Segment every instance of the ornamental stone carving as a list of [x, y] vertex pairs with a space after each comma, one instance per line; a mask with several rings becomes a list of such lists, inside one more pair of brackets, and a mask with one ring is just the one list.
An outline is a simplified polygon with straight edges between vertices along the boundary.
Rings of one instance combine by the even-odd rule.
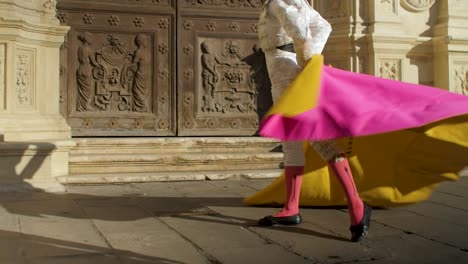
[[34, 69], [34, 59], [35, 55], [33, 50], [19, 49], [18, 48], [16, 58], [16, 81], [17, 103], [20, 105], [31, 105], [32, 101], [31, 97], [33, 92], [34, 78], [33, 80], [35, 74]]
[[83, 18], [83, 22], [86, 24], [93, 24], [94, 20], [95, 19], [93, 15], [87, 13], [85, 14], [84, 14]]
[[133, 52], [127, 49], [119, 37], [111, 34], [107, 36], [107, 43], [99, 50], [93, 50], [92, 45], [94, 38], [93, 33], [85, 32], [79, 35], [78, 38], [81, 42], [78, 52], [78, 67], [76, 71], [76, 81], [78, 93], [76, 109], [78, 112], [99, 110], [102, 111], [122, 111], [145, 112], [150, 111], [148, 100], [150, 88], [149, 83], [152, 57], [147, 55], [151, 53], [149, 43], [149, 36], [142, 34], [138, 34], [134, 39], [136, 48]]
[[55, 10], [56, 6], [56, 0], [46, 0], [43, 5], [44, 8], [50, 10]]
[[380, 4], [384, 10], [385, 10], [392, 13], [396, 14], [397, 12], [397, 2], [396, 4], [395, 0], [380, 0]]
[[207, 41], [203, 41], [200, 46], [201, 52], [201, 61], [202, 69], [201, 76], [203, 92], [201, 111], [207, 113], [256, 113], [257, 110], [256, 103], [257, 96], [254, 75], [251, 66], [242, 60], [239, 43], [235, 41], [227, 41], [224, 45], [224, 51], [220, 54], [212, 50]]
[[0, 109], [5, 109], [5, 95], [6, 77], [5, 79], [6, 67], [5, 63], [6, 57], [6, 51], [5, 44], [1, 44], [0, 47]]
[[401, 0], [400, 2], [403, 7], [408, 10], [414, 12], [420, 12], [426, 10], [430, 8], [434, 5], [435, 1], [436, 0]]
[[459, 65], [455, 66], [455, 72], [454, 76], [455, 80], [455, 88], [454, 92], [465, 95], [468, 95], [468, 65]]
[[401, 60], [399, 59], [381, 59], [379, 62], [379, 77], [380, 77], [393, 80], [401, 80]]

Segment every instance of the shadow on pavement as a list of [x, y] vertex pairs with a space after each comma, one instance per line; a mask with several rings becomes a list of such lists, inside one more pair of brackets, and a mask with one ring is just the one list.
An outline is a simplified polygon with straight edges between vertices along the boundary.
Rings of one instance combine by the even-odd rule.
[[[209, 208], [213, 206], [224, 207], [245, 207], [242, 202], [243, 198], [233, 197], [178, 197], [124, 196], [103, 196], [83, 194], [35, 192], [37, 193], [19, 193], [20, 197], [17, 199], [10, 197], [5, 201], [0, 196], [0, 205], [12, 214], [37, 217], [56, 216], [78, 219], [84, 219], [112, 221], [128, 221], [151, 217], [170, 217], [196, 221], [200, 221], [231, 225], [241, 226], [246, 228], [253, 227], [257, 227], [257, 219], [251, 219], [232, 216], [225, 216], [214, 211]], [[329, 239], [344, 241], [349, 241], [342, 237], [331, 235], [326, 233], [322, 233], [299, 227], [271, 227], [282, 232], [299, 233]], [[30, 195], [38, 195], [38, 199], [34, 199]], [[85, 213], [87, 210], [92, 210], [91, 214]], [[135, 213], [135, 210], [143, 212]]]
[[23, 259], [38, 261], [44, 261], [40, 263], [76, 263], [73, 261], [84, 261], [78, 263], [85, 263], [86, 260], [90, 263], [115, 263], [142, 264], [149, 263], [172, 264], [180, 264], [182, 262], [156, 257], [150, 257], [124, 250], [119, 250], [56, 239], [52, 238], [47, 238], [34, 235], [22, 234], [14, 232], [0, 230], [0, 237], [8, 240], [1, 243], [0, 247], [5, 250], [4, 253], [9, 252], [8, 254], [0, 257], [0, 261], [8, 261], [0, 263], [22, 263]]

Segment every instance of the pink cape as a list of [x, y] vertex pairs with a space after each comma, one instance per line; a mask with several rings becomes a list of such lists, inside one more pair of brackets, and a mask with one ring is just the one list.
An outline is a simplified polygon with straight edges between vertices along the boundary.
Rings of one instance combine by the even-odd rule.
[[[436, 88], [384, 79], [323, 66], [323, 57], [315, 55], [304, 69], [268, 112], [261, 124], [261, 135], [288, 141], [301, 141], [334, 139], [345, 152], [349, 160], [353, 177], [360, 195], [366, 202], [374, 206], [395, 206], [419, 202], [428, 198], [439, 182], [450, 180], [457, 180], [461, 171], [468, 166], [468, 97]], [[310, 145], [305, 143], [305, 170], [300, 196], [301, 206], [316, 206], [345, 205], [346, 200], [340, 184], [327, 165]], [[247, 205], [283, 204], [285, 197], [285, 176], [279, 178], [264, 189], [244, 200]]]
[[[289, 87], [285, 93], [299, 93], [305, 89], [315, 89], [318, 97], [312, 108], [293, 115], [277, 112], [270, 113], [261, 121], [260, 132], [262, 136], [275, 138], [285, 141], [322, 140], [371, 135], [417, 127], [448, 118], [468, 114], [468, 97], [432, 87], [401, 82], [342, 70], [322, 65], [319, 67], [306, 67], [300, 75], [312, 74], [312, 71], [322, 71], [317, 75], [320, 79], [310, 85], [293, 89]], [[294, 108], [290, 101], [290, 108]]]

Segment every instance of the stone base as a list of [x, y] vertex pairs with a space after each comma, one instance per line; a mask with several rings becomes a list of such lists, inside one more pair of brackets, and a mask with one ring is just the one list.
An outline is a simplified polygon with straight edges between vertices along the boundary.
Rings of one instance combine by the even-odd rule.
[[15, 141], [42, 141], [47, 142], [51, 139], [71, 139], [71, 130], [63, 117], [59, 116], [44, 116], [31, 114], [29, 115], [17, 115], [1, 116], [0, 122], [1, 134], [0, 141], [10, 142]]
[[39, 192], [60, 193], [65, 192], [66, 190], [65, 186], [61, 184], [61, 183], [54, 179], [48, 180], [26, 180], [22, 182], [0, 182], [0, 192]]
[[56, 181], [56, 177], [68, 175], [68, 158], [70, 149], [75, 146], [75, 142], [71, 140], [62, 140], [58, 141], [17, 142], [4, 142], [0, 143], [0, 166], [3, 170], [0, 170], [0, 191], [19, 191], [32, 190], [36, 189], [46, 191], [62, 191], [65, 189]]
[[275, 141], [259, 137], [180, 137], [176, 138], [97, 138], [75, 139], [77, 146], [71, 150], [69, 164], [69, 176], [60, 177], [59, 181], [64, 184], [93, 184], [139, 182], [220, 180], [235, 179], [273, 178], [282, 174], [282, 168], [283, 154], [279, 149], [280, 144]]
[[118, 173], [96, 174], [87, 174], [64, 176], [57, 179], [60, 183], [67, 185], [78, 184], [76, 185], [97, 184], [110, 184], [131, 183], [154, 182], [168, 182], [191, 181], [203, 181], [208, 180], [213, 181], [230, 180], [253, 179], [267, 179], [279, 177], [283, 171], [282, 169], [270, 170], [243, 170], [231, 171], [211, 171], [201, 172], [197, 171], [191, 172], [165, 172], [143, 173]]

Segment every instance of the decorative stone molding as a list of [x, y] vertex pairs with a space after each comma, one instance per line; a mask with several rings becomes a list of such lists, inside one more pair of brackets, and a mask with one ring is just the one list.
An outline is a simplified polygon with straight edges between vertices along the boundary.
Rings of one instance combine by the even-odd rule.
[[465, 95], [468, 95], [468, 64], [462, 64], [460, 65], [455, 65], [454, 68], [454, 92]]
[[401, 0], [400, 2], [402, 6], [403, 7], [408, 10], [414, 12], [419, 12], [424, 11], [430, 8], [434, 5], [435, 1], [436, 0]]
[[56, 0], [46, 0], [43, 5], [43, 6], [47, 11], [51, 11], [55, 12], [56, 6]]
[[213, 6], [222, 6], [232, 8], [260, 8], [266, 0], [246, 0], [242, 1], [222, 0], [215, 1], [193, 0], [185, 0], [185, 5], [190, 6], [198, 7]]
[[6, 88], [6, 80], [5, 76], [6, 70], [6, 44], [0, 44], [0, 111], [5, 110], [5, 106], [6, 92], [5, 94]]
[[396, 0], [380, 0], [380, 4], [384, 10], [393, 14], [397, 14], [397, 4]]
[[383, 58], [379, 60], [378, 72], [378, 76], [384, 78], [394, 80], [402, 80], [402, 78], [401, 74], [402, 70], [401, 67], [402, 63], [401, 59], [391, 59]]
[[33, 93], [35, 70], [34, 64], [35, 62], [35, 54], [34, 50], [24, 49], [17, 49], [16, 60], [16, 79], [17, 105], [32, 105], [33, 99]]

